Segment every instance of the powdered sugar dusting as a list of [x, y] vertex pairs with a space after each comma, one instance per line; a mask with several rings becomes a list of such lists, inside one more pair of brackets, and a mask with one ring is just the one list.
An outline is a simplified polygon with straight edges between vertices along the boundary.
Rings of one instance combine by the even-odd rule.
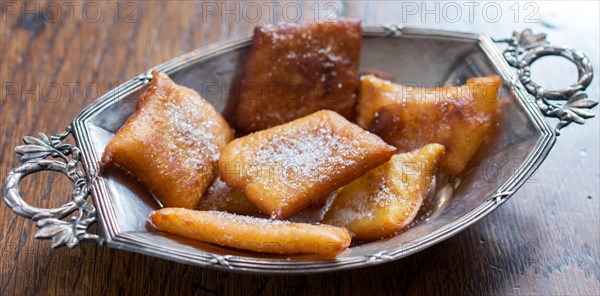
[[[201, 105], [207, 103], [196, 97], [179, 98], [187, 104], [178, 104], [173, 100], [167, 100], [165, 103], [165, 118], [171, 130], [169, 131], [170, 135], [168, 143], [168, 148], [172, 151], [180, 151], [185, 154], [183, 161], [185, 165], [195, 170], [200, 170], [205, 168], [207, 162], [213, 162], [217, 161], [220, 155], [220, 145], [218, 145], [219, 139], [215, 132], [219, 130], [217, 121], [209, 114], [205, 114]], [[194, 102], [191, 104], [186, 102]]]
[[289, 189], [302, 189], [295, 186], [304, 186], [305, 182], [319, 183], [353, 165], [360, 161], [360, 153], [351, 140], [336, 133], [324, 122], [320, 122], [314, 129], [288, 129], [268, 142], [261, 145], [256, 156], [256, 162], [269, 165], [276, 183], [284, 182]]
[[[284, 220], [272, 220], [268, 219], [242, 215], [218, 211], [210, 211], [211, 214], [218, 218], [231, 220], [234, 223], [246, 224], [255, 225], [259, 225], [265, 227], [293, 224], [294, 223]], [[232, 225], [224, 225], [224, 227], [229, 227]]]
[[387, 185], [385, 178], [377, 180], [370, 180], [373, 182], [378, 182], [374, 190], [361, 191], [355, 192], [356, 196], [350, 199], [345, 206], [336, 208], [333, 217], [328, 222], [334, 225], [348, 225], [354, 221], [357, 221], [366, 217], [373, 217], [374, 209], [379, 208], [384, 208], [392, 204], [396, 200], [400, 199], [400, 197], [395, 195]]
[[217, 177], [209, 187], [206, 192], [204, 197], [202, 198], [200, 202], [203, 207], [208, 210], [221, 210], [234, 199], [232, 194], [234, 190], [218, 177]]
[[[436, 144], [431, 144], [417, 150], [396, 155], [387, 163], [370, 171], [358, 179], [338, 191], [338, 195], [332, 206], [326, 215], [326, 222], [339, 226], [344, 226], [352, 228], [351, 224], [364, 219], [368, 219], [369, 223], [375, 223], [379, 226], [384, 221], [391, 219], [400, 227], [407, 225], [415, 216], [430, 186], [436, 163], [443, 151], [443, 146]], [[360, 231], [361, 227], [357, 226]]]

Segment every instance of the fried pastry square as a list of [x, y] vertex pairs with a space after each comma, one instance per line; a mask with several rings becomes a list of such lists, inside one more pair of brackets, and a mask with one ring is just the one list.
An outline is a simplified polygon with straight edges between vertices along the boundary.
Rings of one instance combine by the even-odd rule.
[[457, 175], [461, 172], [480, 146], [489, 128], [494, 121], [497, 105], [497, 94], [502, 82], [498, 76], [493, 76], [468, 79], [466, 84], [461, 86], [449, 86], [437, 88], [415, 88], [392, 83], [375, 77], [371, 75], [362, 76], [359, 102], [357, 106], [357, 123], [364, 128], [380, 136], [387, 142], [397, 147], [399, 152], [411, 151], [430, 143], [438, 143], [446, 146], [446, 152], [441, 164], [441, 170], [453, 176]]
[[337, 195], [324, 217], [323, 223], [345, 227], [353, 234], [354, 238], [365, 241], [371, 241], [390, 236], [407, 226], [415, 217], [423, 201], [426, 197], [439, 160], [443, 156], [444, 146], [437, 144], [430, 144], [414, 151], [395, 155], [386, 163], [368, 172], [354, 181], [338, 190]]
[[256, 216], [261, 215], [260, 211], [247, 199], [243, 192], [234, 189], [226, 184], [220, 177], [216, 177], [203, 196], [198, 205], [198, 210], [209, 211], [223, 211], [235, 214], [251, 216]]
[[244, 192], [247, 197], [259, 210], [275, 219], [283, 219], [291, 216], [310, 204], [388, 160], [396, 150], [378, 137], [349, 122], [343, 117], [333, 111], [323, 110], [285, 124], [251, 134], [232, 141], [223, 149], [219, 164], [222, 179], [229, 185]]
[[361, 42], [361, 21], [341, 18], [337, 22], [319, 23], [314, 22], [270, 24], [258, 27], [254, 31], [252, 49], [249, 55], [240, 84], [236, 109], [232, 119], [235, 129], [246, 133], [273, 127], [310, 114], [319, 110], [326, 109], [335, 111], [349, 119], [353, 119], [358, 85], [358, 70]]
[[165, 208], [150, 213], [150, 220], [158, 229], [178, 235], [219, 245], [265, 253], [294, 254], [317, 254], [329, 257], [348, 247], [351, 241], [350, 235], [346, 229], [328, 225], [316, 225], [301, 223], [294, 223], [286, 221], [274, 221], [269, 219], [244, 216], [224, 212], [208, 211], [197, 211], [180, 208]]
[[176, 207], [195, 208], [204, 192], [217, 174], [217, 162], [221, 150], [233, 137], [232, 131], [225, 120], [213, 106], [202, 98], [196, 91], [176, 84], [165, 74], [154, 72], [151, 84], [140, 97], [135, 111], [117, 132], [104, 151], [101, 163], [103, 167], [116, 165], [134, 174], [165, 207]]

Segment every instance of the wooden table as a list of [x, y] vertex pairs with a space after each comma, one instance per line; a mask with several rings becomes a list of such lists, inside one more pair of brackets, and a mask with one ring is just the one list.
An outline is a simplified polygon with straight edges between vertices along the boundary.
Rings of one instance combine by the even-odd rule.
[[[572, 126], [563, 131], [551, 154], [531, 180], [504, 206], [455, 237], [405, 259], [375, 267], [327, 274], [294, 276], [261, 276], [212, 271], [89, 244], [52, 250], [49, 242], [32, 238], [37, 229], [31, 221], [16, 216], [4, 205], [0, 205], [0, 295], [153, 294], [342, 294], [448, 293], [487, 294], [600, 294], [600, 223], [599, 122], [596, 117], [582, 126]], [[599, 6], [593, 2], [575, 4], [502, 2], [490, 4], [437, 4], [430, 2], [400, 2], [334, 1], [297, 5], [288, 1], [275, 4], [246, 2], [234, 3], [171, 1], [52, 3], [34, 0], [27, 3], [3, 1], [0, 27], [0, 80], [2, 84], [0, 142], [3, 178], [18, 159], [11, 151], [23, 135], [32, 135], [39, 131], [54, 133], [61, 131], [80, 110], [106, 91], [153, 66], [191, 50], [250, 31], [255, 25], [273, 20], [297, 20], [296, 10], [302, 19], [322, 19], [331, 14], [359, 17], [366, 23], [391, 23], [487, 33], [498, 38], [508, 37], [514, 29], [530, 28], [548, 33], [551, 42], [581, 49], [592, 59], [595, 70], [599, 70]], [[70, 182], [53, 174], [30, 179], [20, 189], [29, 202], [44, 207], [55, 207], [65, 202], [70, 193]], [[575, 67], [557, 59], [548, 59], [549, 63], [534, 66], [534, 78], [554, 89], [576, 80]], [[591, 98], [600, 98], [597, 77], [588, 90]]]

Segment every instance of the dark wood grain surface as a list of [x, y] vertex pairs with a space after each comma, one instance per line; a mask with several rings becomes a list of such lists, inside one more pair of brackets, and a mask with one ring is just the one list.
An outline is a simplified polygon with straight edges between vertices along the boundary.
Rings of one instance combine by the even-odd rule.
[[[505, 205], [463, 232], [437, 245], [405, 259], [375, 267], [318, 275], [284, 276], [248, 275], [207, 270], [90, 244], [52, 250], [49, 241], [33, 239], [37, 228], [31, 221], [15, 216], [5, 204], [0, 204], [0, 295], [167, 294], [268, 294], [275, 295], [318, 294], [503, 294], [600, 294], [600, 215], [599, 120], [595, 118], [580, 126], [569, 126], [559, 138], [551, 154], [531, 180]], [[530, 28], [548, 33], [550, 42], [581, 49], [591, 58], [595, 69], [599, 69], [599, 2], [539, 3], [496, 2], [467, 4], [463, 3], [336, 1], [313, 2], [297, 5], [291, 2], [209, 2], [175, 1], [108, 2], [100, 1], [70, 3], [37, 1], [17, 2], [1, 1], [0, 41], [1, 123], [0, 129], [1, 173], [2, 179], [18, 159], [12, 151], [24, 135], [59, 132], [85, 107], [101, 94], [149, 68], [193, 49], [250, 31], [255, 25], [271, 21], [324, 18], [330, 16], [344, 15], [361, 18], [364, 23], [393, 23], [454, 30], [484, 32], [499, 38], [508, 37], [514, 29]], [[29, 179], [20, 188], [29, 203], [44, 207], [55, 207], [65, 202], [70, 192], [70, 183], [58, 175], [43, 174]], [[546, 58], [534, 67], [533, 77], [551, 88], [557, 88], [576, 81], [576, 68], [558, 59]], [[597, 77], [588, 90], [592, 99], [600, 96]]]

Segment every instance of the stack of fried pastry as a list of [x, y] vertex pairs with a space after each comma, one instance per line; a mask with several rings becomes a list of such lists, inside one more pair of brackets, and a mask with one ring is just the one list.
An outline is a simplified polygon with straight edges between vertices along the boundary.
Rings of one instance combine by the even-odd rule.
[[[158, 229], [178, 235], [224, 246], [260, 252], [287, 254], [312, 253], [330, 257], [347, 248], [352, 240], [371, 241], [392, 236], [405, 228], [415, 217], [426, 197], [436, 172], [457, 177], [475, 153], [494, 119], [497, 93], [502, 81], [496, 76], [469, 79], [465, 85], [426, 89], [407, 88], [369, 75], [358, 78], [361, 37], [360, 22], [343, 18], [336, 23], [314, 23], [267, 25], [257, 28], [241, 81], [244, 96], [236, 97], [236, 109], [229, 121], [241, 137], [234, 139], [234, 131], [224, 117], [194, 90], [175, 84], [167, 75], [155, 72], [150, 85], [141, 96], [135, 111], [104, 150], [102, 167], [117, 166], [135, 175], [165, 208], [150, 213], [150, 221]], [[323, 207], [327, 204], [319, 224], [286, 221], [309, 207]], [[293, 98], [285, 89], [301, 89]], [[324, 203], [329, 196], [333, 202]]]

